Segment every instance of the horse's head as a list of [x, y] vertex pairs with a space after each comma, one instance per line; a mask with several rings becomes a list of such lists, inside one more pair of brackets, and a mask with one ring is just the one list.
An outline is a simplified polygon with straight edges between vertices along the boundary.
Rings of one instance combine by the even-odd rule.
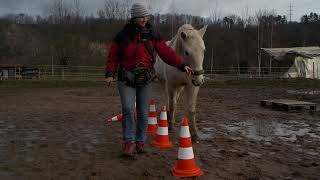
[[177, 36], [178, 40], [177, 45], [177, 52], [184, 58], [185, 62], [191, 66], [194, 71], [194, 73], [192, 77], [192, 82], [195, 86], [199, 86], [203, 84], [204, 82], [204, 77], [203, 62], [205, 49], [205, 45], [203, 39], [203, 37], [206, 31], [207, 27], [208, 26], [205, 26], [199, 30], [194, 29], [190, 24], [185, 24], [179, 28]]

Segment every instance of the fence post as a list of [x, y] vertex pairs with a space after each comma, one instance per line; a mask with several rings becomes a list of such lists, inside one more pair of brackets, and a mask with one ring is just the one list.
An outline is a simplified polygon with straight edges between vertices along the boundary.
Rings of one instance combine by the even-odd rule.
[[315, 79], [315, 68], [314, 70], [315, 63], [313, 61], [313, 79]]
[[51, 75], [53, 78], [54, 74], [54, 69], [53, 60], [53, 56], [52, 54], [52, 58], [51, 69]]
[[213, 49], [212, 47], [211, 55], [210, 68], [210, 73], [212, 77], [213, 74]]
[[17, 73], [16, 69], [16, 65], [15, 64], [14, 73], [14, 77], [16, 81], [16, 73]]
[[65, 79], [64, 74], [64, 67], [62, 67], [62, 80], [64, 80]]
[[38, 66], [38, 78], [41, 79], [41, 73], [40, 66]]
[[317, 79], [320, 79], [319, 76], [319, 64], [317, 62]]

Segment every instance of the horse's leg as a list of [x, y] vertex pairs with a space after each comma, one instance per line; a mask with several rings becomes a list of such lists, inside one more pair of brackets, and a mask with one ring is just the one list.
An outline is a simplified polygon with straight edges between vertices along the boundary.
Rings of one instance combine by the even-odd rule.
[[190, 128], [190, 132], [193, 140], [198, 140], [202, 138], [200, 137], [199, 136], [199, 131], [196, 122], [196, 106], [197, 96], [199, 91], [199, 87], [198, 86], [188, 85], [186, 88], [186, 99], [188, 115], [190, 122], [189, 124]]
[[175, 120], [175, 114], [177, 103], [177, 89], [173, 87], [167, 86], [167, 92], [168, 108], [168, 121], [169, 127], [168, 127], [170, 131], [175, 132], [174, 126]]
[[180, 86], [182, 87], [178, 87], [177, 90], [177, 98], [176, 96], [177, 101], [178, 101], [184, 88], [184, 86]]
[[160, 99], [159, 103], [160, 102], [159, 104], [164, 104], [168, 105], [168, 101], [167, 103], [168, 98], [168, 94], [166, 89], [167, 89], [166, 81], [161, 79], [161, 81], [159, 78], [160, 87], [161, 91], [160, 89], [161, 95]]

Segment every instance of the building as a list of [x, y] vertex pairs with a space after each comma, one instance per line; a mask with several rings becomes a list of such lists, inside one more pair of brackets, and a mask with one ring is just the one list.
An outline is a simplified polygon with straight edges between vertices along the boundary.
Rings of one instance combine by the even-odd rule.
[[292, 48], [262, 48], [263, 51], [267, 53], [271, 57], [273, 61], [272, 65], [276, 65], [284, 67], [290, 67], [284, 71], [282, 77], [289, 78], [298, 78], [300, 77], [305, 78], [316, 79], [320, 79], [320, 47], [296, 47]]

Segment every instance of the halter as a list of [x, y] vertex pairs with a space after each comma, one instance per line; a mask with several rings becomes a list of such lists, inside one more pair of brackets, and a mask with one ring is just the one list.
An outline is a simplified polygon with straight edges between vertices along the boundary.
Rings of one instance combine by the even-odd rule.
[[204, 74], [205, 71], [202, 69], [203, 70], [194, 71], [193, 75], [195, 76], [199, 76]]

